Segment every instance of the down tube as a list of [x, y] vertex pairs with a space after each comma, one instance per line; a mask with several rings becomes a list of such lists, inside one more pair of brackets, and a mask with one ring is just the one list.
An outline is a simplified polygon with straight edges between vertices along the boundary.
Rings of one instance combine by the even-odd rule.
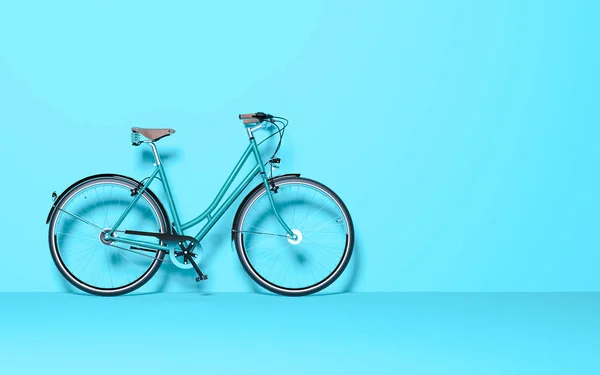
[[221, 217], [224, 213], [239, 196], [242, 192], [249, 184], [260, 171], [260, 165], [256, 165], [249, 173], [235, 190], [231, 194], [228, 198], [208, 222], [200, 231], [196, 236], [197, 241], [201, 241], [208, 232]]

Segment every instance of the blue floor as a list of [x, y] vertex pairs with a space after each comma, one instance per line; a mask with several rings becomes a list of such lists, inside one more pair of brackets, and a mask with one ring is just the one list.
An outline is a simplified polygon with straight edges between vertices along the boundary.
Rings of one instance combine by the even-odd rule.
[[260, 294], [229, 293], [217, 294], [166, 293], [105, 298], [63, 293], [2, 293], [0, 297], [2, 316], [0, 327], [0, 374], [47, 373], [50, 369], [65, 374], [160, 374], [503, 374], [600, 374], [600, 294], [570, 293], [527, 294], [523, 293], [369, 293], [328, 295], [299, 298], [289, 298]]

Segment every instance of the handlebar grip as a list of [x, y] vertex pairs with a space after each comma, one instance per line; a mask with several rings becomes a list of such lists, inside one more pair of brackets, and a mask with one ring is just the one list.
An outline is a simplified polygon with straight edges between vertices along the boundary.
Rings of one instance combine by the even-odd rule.
[[260, 119], [253, 117], [251, 117], [244, 120], [243, 121], [244, 124], [249, 124], [262, 122], [261, 121]]
[[252, 114], [241, 114], [239, 115], [239, 119], [244, 119], [251, 118], [255, 117], [256, 114], [254, 113], [250, 113]]

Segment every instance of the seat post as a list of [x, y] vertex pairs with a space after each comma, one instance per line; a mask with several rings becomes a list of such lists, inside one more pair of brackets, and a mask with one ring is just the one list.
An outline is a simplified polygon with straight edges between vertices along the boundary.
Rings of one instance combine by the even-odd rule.
[[159, 155], [156, 147], [154, 143], [150, 141], [148, 143], [152, 149], [155, 158], [156, 164], [157, 166], [162, 164], [161, 163], [160, 157]]

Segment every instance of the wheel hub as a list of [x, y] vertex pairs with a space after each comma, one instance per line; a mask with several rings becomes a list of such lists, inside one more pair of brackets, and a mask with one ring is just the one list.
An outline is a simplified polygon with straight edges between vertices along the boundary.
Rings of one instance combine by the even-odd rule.
[[[109, 228], [105, 228], [107, 229], [102, 230], [99, 235], [100, 239], [101, 242], [106, 245], [110, 245], [115, 241], [107, 239], [106, 240], [106, 235], [112, 230]], [[116, 238], [116, 234], [114, 234], [115, 236]]]
[[301, 243], [302, 241], [302, 234], [300, 230], [296, 229], [292, 229], [292, 232], [296, 235], [296, 239], [293, 239], [289, 234], [287, 239], [289, 243], [293, 245], [297, 245]]

